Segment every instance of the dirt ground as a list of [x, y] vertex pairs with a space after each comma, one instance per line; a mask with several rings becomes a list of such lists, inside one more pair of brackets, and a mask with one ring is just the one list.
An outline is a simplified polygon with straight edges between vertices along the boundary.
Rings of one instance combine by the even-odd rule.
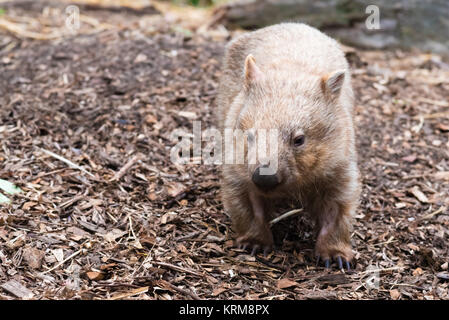
[[[312, 227], [304, 215], [292, 217], [280, 223], [276, 250], [267, 257], [250, 255], [233, 247], [230, 220], [223, 210], [219, 194], [219, 168], [205, 165], [175, 165], [170, 160], [170, 149], [174, 144], [171, 134], [176, 128], [192, 133], [192, 120], [201, 120], [203, 128], [215, 125], [214, 101], [226, 36], [217, 36], [216, 32], [198, 34], [169, 23], [166, 16], [140, 17], [127, 12], [119, 17], [130, 23], [98, 31], [45, 41], [19, 37], [0, 28], [0, 178], [15, 183], [23, 192], [11, 197], [10, 205], [0, 205], [0, 299], [30, 298], [35, 299], [449, 299], [448, 267], [449, 247], [449, 65], [438, 56], [415, 52], [374, 52], [347, 50], [357, 99], [356, 108], [357, 138], [363, 189], [360, 206], [354, 219], [353, 245], [356, 255], [353, 271], [345, 272], [316, 266], [313, 251]], [[102, 17], [108, 13], [97, 11], [90, 14]], [[60, 159], [71, 161], [80, 167], [72, 167]], [[24, 10], [32, 17], [37, 12]]]

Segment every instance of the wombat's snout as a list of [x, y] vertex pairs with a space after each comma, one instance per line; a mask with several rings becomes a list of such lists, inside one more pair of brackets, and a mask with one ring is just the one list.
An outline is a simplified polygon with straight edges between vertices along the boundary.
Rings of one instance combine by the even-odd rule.
[[[268, 165], [263, 165], [258, 167], [257, 167], [252, 176], [252, 180], [255, 185], [260, 189], [263, 191], [269, 191], [273, 189], [281, 183], [279, 175], [275, 172], [275, 173], [270, 174]], [[267, 170], [260, 170], [262, 169], [266, 168], [265, 169]], [[269, 172], [264, 172], [264, 171], [268, 171]]]

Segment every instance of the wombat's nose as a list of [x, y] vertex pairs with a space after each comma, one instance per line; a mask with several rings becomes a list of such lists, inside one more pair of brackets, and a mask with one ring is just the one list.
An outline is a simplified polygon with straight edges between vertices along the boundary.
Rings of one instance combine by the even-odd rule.
[[268, 191], [274, 189], [280, 182], [280, 180], [276, 173], [272, 174], [263, 174], [264, 172], [261, 173], [261, 168], [268, 168], [268, 166], [264, 165], [265, 166], [258, 167], [254, 172], [252, 176], [252, 180], [255, 185], [259, 188], [264, 191]]

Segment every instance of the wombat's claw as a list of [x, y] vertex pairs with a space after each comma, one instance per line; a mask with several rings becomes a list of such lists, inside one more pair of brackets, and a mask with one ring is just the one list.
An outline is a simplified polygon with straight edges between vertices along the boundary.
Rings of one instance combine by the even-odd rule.
[[273, 249], [269, 246], [265, 246], [264, 249], [263, 253], [265, 258], [268, 256], [268, 255], [272, 250]]
[[239, 244], [238, 244], [237, 248], [240, 250], [246, 251], [247, 247], [248, 249], [248, 244], [246, 243], [241, 243]]
[[345, 266], [348, 272], [349, 270], [350, 272], [351, 268], [350, 262], [340, 256], [338, 256], [337, 259], [339, 270], [343, 270], [344, 268], [343, 264], [344, 266], [345, 264]]
[[[330, 260], [328, 259], [324, 259], [324, 262], [323, 260], [326, 269], [329, 269], [330, 267]], [[318, 267], [319, 266], [321, 257], [319, 256], [320, 255], [316, 256], [316, 267]]]
[[339, 255], [337, 258], [338, 264], [338, 266], [340, 270], [343, 269], [343, 264], [342, 259]]
[[259, 247], [259, 245], [254, 245], [251, 253], [251, 256], [255, 256], [257, 254]]
[[239, 249], [245, 251], [249, 248], [252, 248], [251, 253], [252, 256], [255, 256], [259, 251], [263, 249], [263, 253], [264, 257], [267, 257], [269, 253], [273, 250], [273, 247], [270, 245], [265, 245], [263, 246], [259, 244], [255, 244], [253, 245], [249, 243], [241, 243], [237, 245], [238, 250]]
[[[336, 260], [338, 264], [338, 269], [341, 270], [343, 270], [345, 266], [346, 267], [346, 271], [350, 271], [351, 270], [351, 266], [350, 262], [343, 258], [337, 255]], [[323, 261], [326, 269], [330, 269], [330, 259], [324, 259]], [[317, 256], [316, 259], [316, 266], [317, 268], [320, 264], [320, 256]]]

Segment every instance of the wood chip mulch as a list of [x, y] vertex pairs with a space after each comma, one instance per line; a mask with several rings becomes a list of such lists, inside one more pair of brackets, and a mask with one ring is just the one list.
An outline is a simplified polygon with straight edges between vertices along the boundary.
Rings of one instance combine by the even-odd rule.
[[149, 34], [138, 28], [118, 30], [114, 29], [52, 41], [25, 40], [3, 33], [0, 39], [0, 178], [12, 182], [24, 191], [11, 197], [11, 204], [0, 206], [0, 299], [380, 299], [448, 299], [449, 221], [449, 66], [437, 56], [418, 53], [347, 51], [353, 70], [353, 82], [357, 98], [356, 117], [363, 188], [361, 203], [356, 216], [352, 239], [356, 255], [354, 270], [346, 273], [314, 266], [312, 227], [303, 215], [287, 218], [275, 252], [264, 258], [262, 254], [254, 257], [232, 246], [233, 233], [220, 201], [218, 167], [202, 165], [175, 165], [170, 160], [170, 149], [175, 143], [170, 135], [177, 128], [192, 133], [192, 120], [201, 120], [204, 129], [215, 124], [215, 98], [221, 58], [225, 42], [198, 35], [166, 29]]

